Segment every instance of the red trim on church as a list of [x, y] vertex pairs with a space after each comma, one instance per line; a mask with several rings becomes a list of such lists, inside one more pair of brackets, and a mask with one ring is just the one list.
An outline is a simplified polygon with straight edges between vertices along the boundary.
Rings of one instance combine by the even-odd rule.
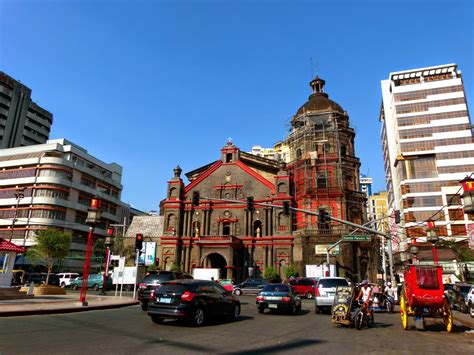
[[197, 178], [184, 188], [184, 192], [187, 193], [190, 191], [209, 176], [215, 171], [223, 164], [221, 160], [218, 160], [210, 167], [204, 172], [200, 174]]

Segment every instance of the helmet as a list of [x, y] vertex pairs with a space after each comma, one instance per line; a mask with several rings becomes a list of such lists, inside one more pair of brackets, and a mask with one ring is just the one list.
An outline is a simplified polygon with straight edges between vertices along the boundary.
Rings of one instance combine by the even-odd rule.
[[362, 286], [363, 284], [363, 286], [368, 284], [368, 281], [367, 280], [363, 280], [361, 283]]

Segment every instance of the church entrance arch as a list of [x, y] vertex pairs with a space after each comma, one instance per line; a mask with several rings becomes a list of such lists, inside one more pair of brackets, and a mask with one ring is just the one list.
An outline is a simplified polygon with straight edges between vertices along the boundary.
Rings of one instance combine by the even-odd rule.
[[212, 268], [216, 268], [219, 269], [219, 278], [222, 279], [226, 279], [227, 277], [227, 270], [226, 268], [227, 264], [226, 260], [221, 254], [217, 253], [212, 253], [208, 255], [205, 258], [203, 263], [204, 267]]

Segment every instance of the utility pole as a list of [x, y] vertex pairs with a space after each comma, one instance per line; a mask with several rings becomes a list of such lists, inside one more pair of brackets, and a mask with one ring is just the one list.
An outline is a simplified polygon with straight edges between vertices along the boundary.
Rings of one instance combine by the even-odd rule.
[[[386, 283], [386, 278], [387, 280], [386, 273], [386, 262], [385, 243], [385, 238], [383, 235], [381, 238], [381, 242], [382, 260], [382, 264], [383, 272], [382, 277], [383, 275], [384, 286]], [[382, 222], [382, 231], [384, 234], [385, 230], [385, 224], [383, 220]], [[382, 218], [384, 218], [385, 217], [383, 211], [382, 214]], [[392, 241], [389, 241], [389, 245], [391, 242]]]

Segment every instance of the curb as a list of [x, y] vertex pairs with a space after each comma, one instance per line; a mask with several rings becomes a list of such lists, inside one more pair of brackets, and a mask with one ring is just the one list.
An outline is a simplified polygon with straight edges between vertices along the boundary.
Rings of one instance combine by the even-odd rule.
[[3, 312], [0, 312], [0, 317], [11, 317], [24, 316], [52, 314], [59, 314], [74, 313], [91, 311], [96, 310], [102, 310], [120, 308], [137, 305], [139, 304], [139, 301], [129, 301], [131, 302], [123, 303], [112, 304], [102, 305], [94, 305], [83, 307], [72, 307], [52, 309], [41, 309], [19, 310], [15, 310]]

